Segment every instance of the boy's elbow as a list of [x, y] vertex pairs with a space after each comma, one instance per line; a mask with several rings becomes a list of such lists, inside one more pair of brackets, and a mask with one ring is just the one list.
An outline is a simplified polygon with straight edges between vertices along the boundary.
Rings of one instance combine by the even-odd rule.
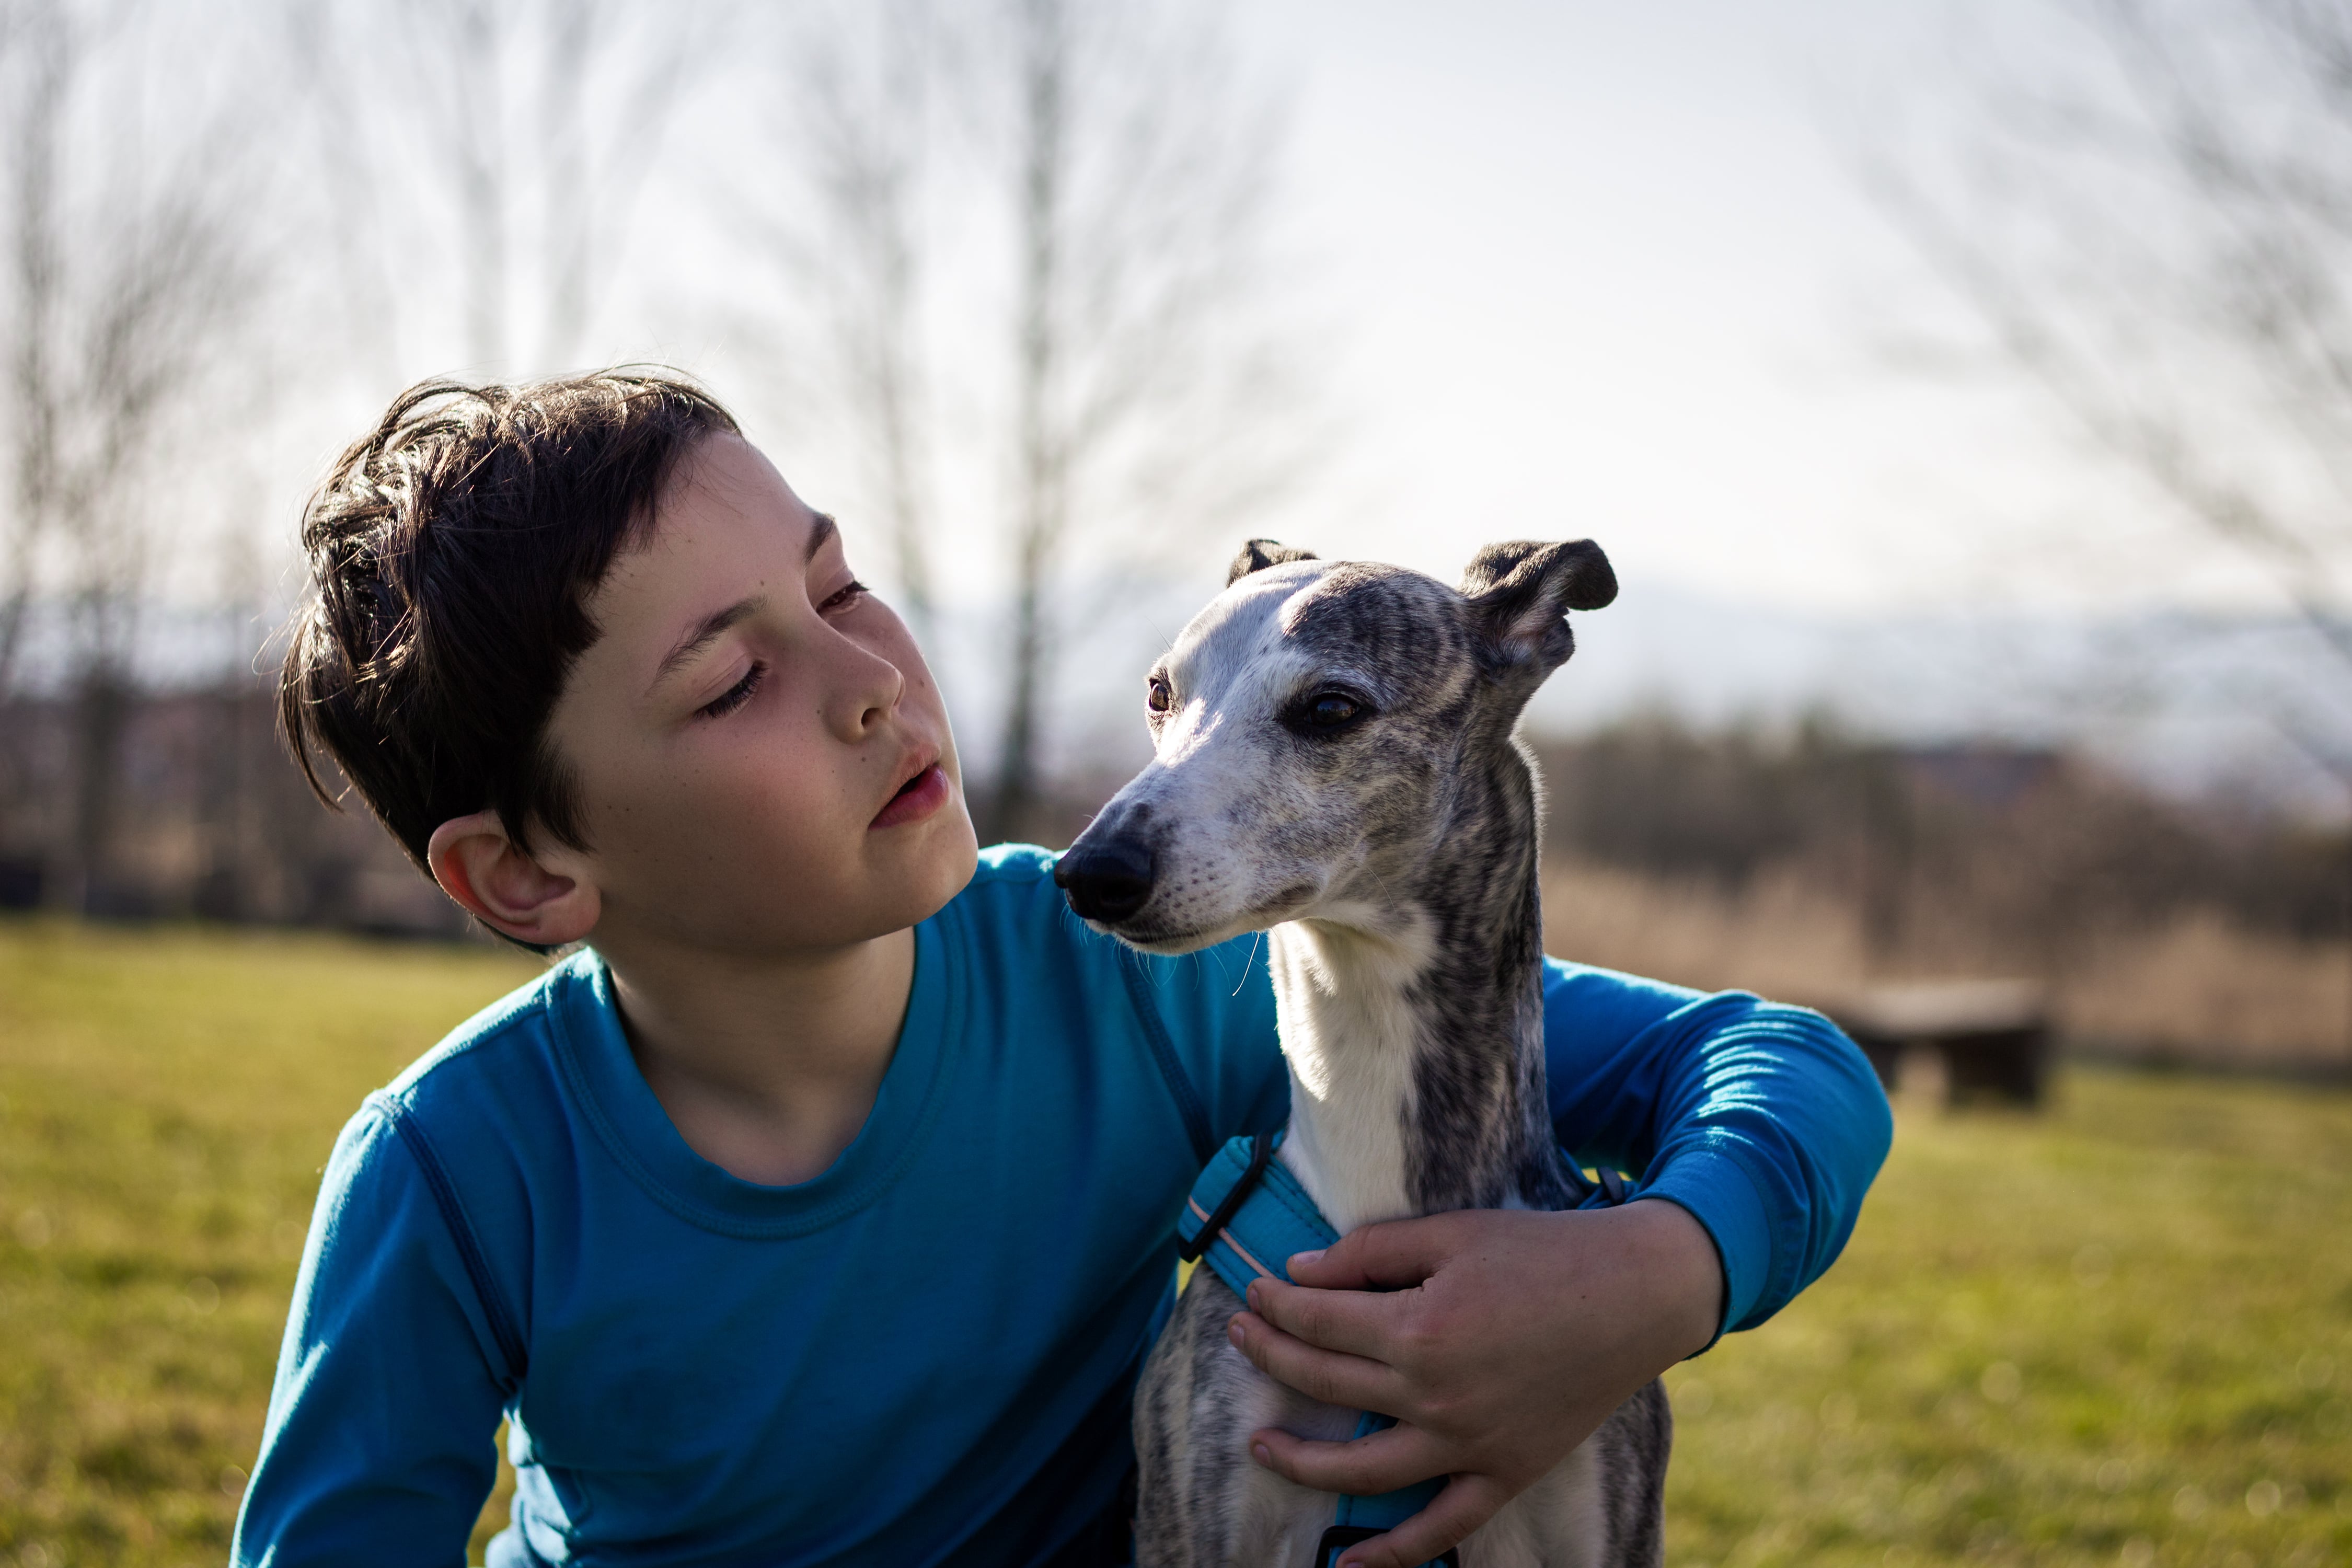
[[1822, 1129], [1849, 1158], [1848, 1169], [1860, 1189], [1866, 1189], [1890, 1152], [1895, 1128], [1891, 1105], [1876, 1070], [1867, 1055], [1834, 1021], [1815, 1009], [1792, 1005], [1767, 1003], [1764, 1008], [1781, 1016], [1779, 1021], [1790, 1037], [1804, 1043], [1803, 1059], [1812, 1068], [1806, 1075], [1822, 1094], [1816, 1110]]
[[1874, 1065], [1856, 1042], [1825, 1015], [1807, 1010], [1839, 1062], [1858, 1142], [1868, 1156], [1871, 1173], [1874, 1174], [1891, 1150], [1894, 1124], [1891, 1104]]

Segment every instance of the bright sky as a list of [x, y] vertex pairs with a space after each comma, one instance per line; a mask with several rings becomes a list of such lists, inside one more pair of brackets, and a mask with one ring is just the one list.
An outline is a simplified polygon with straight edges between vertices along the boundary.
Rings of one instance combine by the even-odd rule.
[[[2030, 62], [2071, 47], [2060, 0], [1814, 0], [1770, 6], [1729, 0], [1238, 0], [1227, 10], [1251, 68], [1293, 102], [1285, 219], [1300, 294], [1327, 326], [1343, 425], [1331, 484], [1294, 516], [1250, 521], [1327, 554], [1400, 561], [1451, 580], [1479, 545], [1500, 538], [1594, 536], [1609, 550], [1625, 591], [1591, 626], [1553, 717], [1583, 722], [1653, 700], [1707, 717], [1789, 710], [1832, 699], [1895, 732], [2063, 730], [2017, 707], [2083, 723], [2115, 704], [2074, 687], [2116, 673], [2089, 656], [2058, 656], [2079, 616], [2179, 603], [2276, 607], [2254, 573], [2084, 450], [2054, 410], [1990, 356], [1937, 378], [1897, 367], [1888, 344], [1968, 345], [1974, 323], [1861, 195], [1853, 150], [1950, 102], [1989, 38]], [[764, 349], [741, 317], [779, 275], [752, 253], [740, 202], [767, 151], [756, 116], [773, 105], [772, 85], [698, 98], [633, 224], [617, 290], [583, 360], [659, 358], [708, 375], [813, 500], [842, 505], [844, 458], [814, 426], [773, 407]], [[283, 411], [251, 494], [266, 495], [267, 558], [283, 561], [296, 497], [401, 378], [457, 370], [455, 303], [419, 285], [413, 315], [449, 318], [388, 376], [352, 374], [343, 343], [291, 344], [288, 356], [331, 391]], [[986, 474], [950, 499], [941, 574], [967, 624], [934, 649], [967, 716], [967, 749], [985, 752], [1000, 660], [1002, 584]], [[1135, 736], [1135, 672], [1216, 585], [1205, 556], [1196, 581], [1171, 582], [1162, 604], [1125, 605], [1101, 638], [1065, 658], [1057, 734]], [[2040, 619], [2034, 637], [1988, 636], [1961, 625], [1980, 614]], [[859, 559], [888, 582], [877, 541]], [[2178, 750], [2221, 755], [2201, 735]]]
[[1339, 379], [1356, 419], [1333, 552], [1396, 559], [1449, 576], [1479, 543], [1498, 537], [1587, 532], [1604, 542], [1625, 579], [1795, 609], [1874, 612], [1906, 605], [2076, 604], [2245, 595], [2249, 577], [2077, 451], [2053, 411], [1998, 373], [1938, 380], [1893, 368], [1884, 345], [1898, 337], [1966, 335], [1968, 320], [1859, 193], [1843, 124], [1900, 122], [1904, 102], [1944, 89], [1954, 22], [1934, 0], [1814, 0], [1801, 6], [1696, 0], [1632, 5], [1513, 0], [1261, 0], [1236, 12], [1249, 43], [1298, 82], [1295, 217], [1351, 348]]
[[[1285, 219], [1298, 292], [1327, 324], [1343, 426], [1331, 479], [1310, 511], [1273, 524], [1325, 552], [1402, 561], [1450, 579], [1478, 545], [1498, 538], [1590, 534], [1608, 547], [1625, 584], [1806, 614], [1875, 615], [1920, 608], [2109, 608], [2186, 598], [2272, 605], [2249, 571], [2081, 451], [2053, 409], [1988, 359], [1976, 374], [1935, 379], [1892, 365], [1889, 342], [1966, 342], [1974, 324], [1861, 195], [1850, 148], [1952, 86], [1956, 37], [2063, 47], [2046, 0], [1819, 0], [1769, 6], [1723, 0], [1250, 0], [1226, 12], [1256, 73], [1294, 100]], [[744, 105], [698, 100], [678, 130], [696, 153], [667, 164], [633, 226], [624, 285], [586, 358], [660, 358], [702, 373], [748, 413], [763, 416], [761, 368], [727, 304], [775, 277], [746, 262], [743, 221], [702, 159], [761, 145]], [[268, 482], [275, 530], [318, 465], [381, 405], [380, 374], [341, 401], [289, 411]], [[759, 417], [757, 432], [820, 502], [839, 490], [824, 445], [788, 418]], [[985, 597], [1001, 592], [992, 552], [960, 524], [943, 547], [975, 557], [947, 574]], [[400, 375], [457, 370], [451, 339]]]

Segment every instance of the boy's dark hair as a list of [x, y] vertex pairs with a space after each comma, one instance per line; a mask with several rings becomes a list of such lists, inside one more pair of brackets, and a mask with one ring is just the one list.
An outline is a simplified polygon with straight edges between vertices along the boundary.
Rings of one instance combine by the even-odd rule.
[[433, 830], [454, 817], [492, 808], [519, 847], [535, 826], [575, 847], [586, 847], [573, 777], [548, 742], [545, 727], [572, 662], [600, 634], [584, 605], [617, 554], [646, 535], [663, 488], [681, 460], [703, 437], [740, 428], [715, 399], [676, 375], [631, 369], [509, 386], [425, 382], [400, 395], [373, 432], [347, 449], [305, 505], [301, 533], [316, 592], [293, 622], [278, 691], [282, 731], [313, 791], [335, 806], [313, 755], [327, 752], [422, 869]]

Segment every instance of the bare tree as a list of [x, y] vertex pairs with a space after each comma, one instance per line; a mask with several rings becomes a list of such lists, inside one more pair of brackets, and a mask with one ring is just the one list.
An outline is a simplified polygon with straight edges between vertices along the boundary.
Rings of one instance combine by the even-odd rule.
[[0, 12], [0, 66], [7, 72], [13, 111], [6, 125], [13, 291], [10, 299], [8, 374], [13, 406], [13, 505], [7, 522], [5, 599], [0, 602], [0, 698], [13, 692], [16, 663], [34, 591], [36, 563], [54, 520], [59, 462], [58, 398], [53, 393], [51, 362], [64, 273], [59, 251], [58, 180], [67, 91], [75, 66], [75, 38], [58, 6], [12, 4]]
[[[293, 5], [288, 26], [320, 128], [319, 171], [344, 276], [343, 313], [373, 358], [398, 363], [403, 322], [430, 332], [452, 325], [469, 362], [491, 375], [563, 365], [582, 353], [637, 207], [693, 77], [709, 64], [726, 19], [718, 5], [673, 8], [620, 0], [356, 0], [333, 8]], [[438, 262], [456, 279], [457, 321], [443, 321], [445, 293], [425, 283]]]
[[938, 27], [929, 0], [886, 0], [881, 4], [827, 13], [793, 37], [782, 71], [793, 86], [774, 125], [808, 182], [816, 224], [789, 216], [755, 225], [755, 240], [779, 259], [808, 309], [805, 332], [819, 347], [811, 366], [787, 350], [769, 356], [798, 406], [835, 415], [829, 422], [854, 454], [864, 498], [887, 533], [901, 607], [923, 641], [938, 633], [932, 561], [934, 436], [928, 425], [929, 388], [924, 341], [924, 177], [929, 155]]
[[[781, 244], [793, 284], [813, 305], [828, 398], [855, 432], [871, 507], [888, 521], [901, 580], [919, 618], [933, 619], [940, 529], [952, 519], [930, 498], [938, 448], [952, 446], [939, 404], [986, 409], [970, 466], [1003, 489], [995, 545], [1008, 603], [1002, 642], [1005, 694], [994, 779], [982, 800], [984, 832], [1014, 836], [1036, 824], [1056, 671], [1076, 638], [1097, 627], [1139, 577], [1162, 571], [1211, 525], [1238, 537], [1252, 512], [1296, 485], [1311, 465], [1318, 431], [1290, 328], [1274, 309], [1270, 195], [1284, 137], [1276, 104], [1247, 88], [1213, 16], [1147, 0], [1076, 6], [1065, 0], [1003, 0], [942, 18], [915, 0], [900, 0], [853, 42], [836, 26], [801, 46], [793, 68], [811, 116], [782, 126], [812, 195], [799, 231]], [[994, 333], [941, 331], [940, 318], [1001, 321]]]
[[2307, 631], [2314, 656], [2302, 674], [2231, 691], [2350, 789], [2352, 785], [2352, 10], [2336, 0], [2075, 0], [2052, 8], [2082, 47], [2030, 74], [2003, 66], [1973, 95], [1962, 130], [1937, 151], [1866, 158], [1868, 189], [2022, 367], [2094, 443], [2210, 534], [2263, 569]]
[[[1958, 131], [1924, 148], [1882, 150], [1863, 161], [1867, 186], [1881, 205], [2082, 432], [2193, 520], [2261, 566], [2337, 664], [2337, 681], [2352, 669], [2352, 10], [2328, 0], [2061, 0], [2042, 20], [2066, 29], [2082, 48], [2046, 53], [2038, 70], [2003, 64], [1970, 93]], [[2336, 771], [2352, 780], [2352, 744], [2326, 745]]]
[[[99, 19], [67, 0], [19, 0], [0, 16], [0, 67], [17, 79], [5, 151], [14, 273], [0, 331], [6, 343], [13, 505], [6, 519], [10, 573], [5, 623], [0, 623], [0, 695], [14, 688], [30, 606], [45, 597], [61, 608], [65, 679], [74, 704], [70, 828], [56, 839], [52, 900], [78, 907], [110, 861], [121, 742], [133, 693], [132, 662], [154, 549], [170, 517], [165, 484], [181, 421], [254, 283], [237, 224], [237, 186], [224, 152], [226, 127], [198, 104], [174, 106], [184, 156], [205, 168], [205, 178], [127, 140], [138, 118], [126, 110], [152, 89], [138, 17], [119, 8]], [[74, 131], [101, 126], [117, 142], [99, 147]]]
[[[1314, 437], [1288, 334], [1264, 311], [1271, 183], [1283, 139], [1278, 110], [1236, 92], [1237, 71], [1223, 37], [1200, 20], [1143, 6], [1076, 6], [1065, 0], [1019, 0], [1009, 30], [1017, 93], [1012, 157], [1016, 243], [1013, 478], [1009, 505], [1013, 597], [1009, 679], [990, 825], [1005, 837], [1028, 829], [1040, 805], [1043, 718], [1066, 639], [1108, 615], [1136, 572], [1164, 568], [1175, 546], [1213, 526], [1228, 531], [1296, 483], [1311, 463]], [[1088, 600], [1074, 566], [1108, 574]]]

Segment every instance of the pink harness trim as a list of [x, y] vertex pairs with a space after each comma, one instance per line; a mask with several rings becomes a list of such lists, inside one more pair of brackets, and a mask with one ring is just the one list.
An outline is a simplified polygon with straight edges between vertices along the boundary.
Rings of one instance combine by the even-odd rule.
[[[1253, 1255], [1232, 1236], [1229, 1229], [1220, 1228], [1218, 1239], [1232, 1249], [1261, 1277], [1271, 1279], [1280, 1279], [1278, 1276]], [[1200, 1220], [1205, 1223], [1210, 1216], [1197, 1201], [1188, 1196], [1188, 1206]]]

